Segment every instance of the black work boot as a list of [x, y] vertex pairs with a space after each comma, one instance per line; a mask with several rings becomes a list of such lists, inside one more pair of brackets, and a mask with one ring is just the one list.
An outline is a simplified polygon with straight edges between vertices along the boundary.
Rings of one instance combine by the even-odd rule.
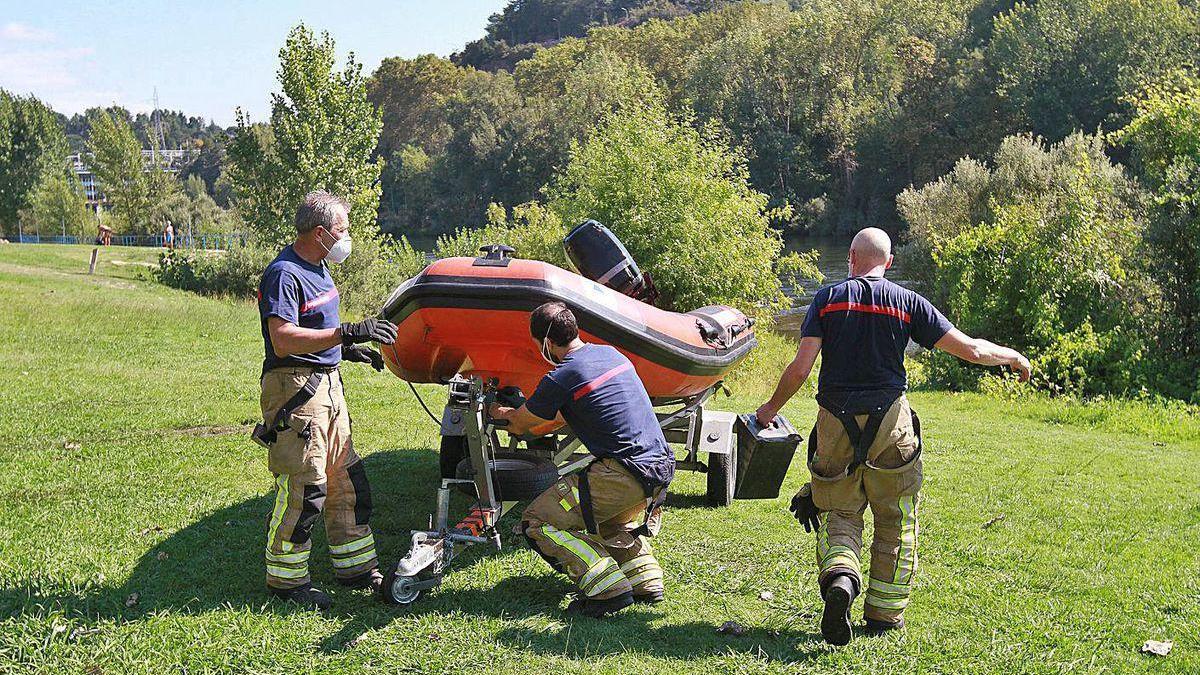
[[903, 617], [896, 622], [889, 622], [866, 618], [865, 621], [864, 634], [873, 637], [878, 637], [903, 628], [905, 624]]
[[610, 598], [600, 600], [583, 597], [573, 600], [568, 606], [566, 612], [571, 613], [577, 613], [592, 618], [601, 618], [634, 604], [634, 597], [632, 592], [626, 592]]
[[306, 608], [321, 611], [327, 611], [331, 605], [331, 598], [324, 592], [315, 588], [309, 583], [298, 587], [283, 589], [268, 587], [269, 593], [277, 598], [296, 603]]
[[658, 590], [640, 594], [636, 593], [633, 594], [633, 602], [641, 604], [655, 604], [663, 602], [665, 598], [665, 594], [663, 590]]
[[821, 621], [821, 634], [827, 643], [837, 646], [843, 646], [849, 643], [854, 635], [850, 619], [850, 608], [858, 591], [856, 580], [848, 574], [840, 574], [833, 577], [823, 586], [822, 593], [824, 601], [824, 609]]
[[373, 592], [377, 593], [381, 592], [383, 581], [383, 574], [377, 569], [372, 569], [368, 571], [351, 578], [343, 579], [340, 578], [336, 581], [341, 585], [348, 588], [355, 589], [370, 588]]

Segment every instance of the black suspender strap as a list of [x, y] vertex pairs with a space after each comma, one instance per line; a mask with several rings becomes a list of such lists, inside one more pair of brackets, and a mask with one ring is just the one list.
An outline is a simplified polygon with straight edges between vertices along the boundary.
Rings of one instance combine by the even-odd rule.
[[880, 410], [869, 412], [865, 426], [860, 428], [855, 415], [844, 410], [834, 413], [842, 424], [854, 448], [854, 458], [846, 471], [851, 474], [859, 466], [866, 462], [869, 450], [877, 435], [883, 419], [886, 414], [886, 410]]
[[269, 446], [275, 443], [278, 433], [286, 428], [293, 411], [301, 407], [314, 397], [326, 374], [324, 370], [314, 370], [309, 376], [300, 390], [285, 402], [275, 415], [269, 426], [258, 425], [252, 434], [253, 438], [262, 445]]
[[586, 533], [593, 535], [598, 535], [598, 529], [594, 514], [588, 477], [588, 473], [591, 467], [594, 462], [588, 465], [579, 473], [579, 502], [581, 513], [585, 525]]
[[[594, 512], [588, 475], [588, 473], [594, 462], [583, 469], [579, 474], [578, 482], [580, 510], [587, 534], [598, 536], [599, 532]], [[667, 487], [663, 486], [649, 491], [643, 484], [643, 490], [647, 492], [648, 503], [643, 523], [632, 531], [633, 536], [641, 536], [652, 537], [649, 527], [652, 514], [664, 504], [667, 497]]]
[[653, 537], [655, 535], [650, 530], [650, 524], [653, 513], [665, 503], [668, 491], [667, 487], [663, 486], [650, 496], [645, 514], [643, 523], [631, 532], [635, 536]]

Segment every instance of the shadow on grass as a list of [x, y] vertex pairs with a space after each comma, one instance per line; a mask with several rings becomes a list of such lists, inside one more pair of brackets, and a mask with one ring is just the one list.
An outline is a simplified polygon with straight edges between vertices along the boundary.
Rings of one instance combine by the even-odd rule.
[[[700, 623], [651, 626], [671, 611], [671, 602], [652, 607], [635, 606], [603, 621], [567, 615], [560, 608], [573, 586], [560, 575], [511, 576], [488, 588], [453, 589], [441, 588], [426, 593], [410, 607], [390, 607], [363, 591], [344, 590], [334, 584], [319, 523], [314, 532], [313, 578], [316, 586], [329, 589], [334, 601], [330, 616], [345, 620], [341, 628], [318, 644], [318, 651], [331, 655], [351, 647], [364, 633], [384, 627], [400, 617], [465, 615], [505, 620], [507, 626], [492, 638], [521, 649], [576, 658], [630, 652], [681, 659], [734, 652], [752, 653], [790, 662], [820, 654], [819, 636], [785, 630], [777, 633], [756, 629], [735, 637], [715, 634], [717, 626]], [[0, 616], [40, 615], [56, 611], [88, 621], [134, 622], [156, 613], [196, 614], [233, 609], [287, 616], [307, 611], [269, 598], [265, 592], [262, 555], [266, 522], [273, 500], [268, 494], [225, 507], [174, 533], [145, 551], [125, 584], [88, 583], [72, 588], [60, 582], [0, 588]], [[365, 458], [377, 512], [373, 518], [382, 566], [394, 564], [408, 549], [411, 528], [424, 528], [435, 501], [433, 486], [439, 481], [436, 453], [423, 448], [377, 452]], [[513, 513], [501, 525], [505, 550], [496, 554], [483, 545], [464, 551], [451, 567], [451, 574], [469, 574], [472, 562], [483, 556], [517, 556], [524, 543], [509, 531]], [[673, 494], [669, 505], [676, 508], [704, 507], [704, 495]]]
[[[101, 579], [72, 587], [60, 582], [34, 583], [16, 587], [0, 588], [0, 616], [57, 611], [90, 619], [135, 620], [152, 612], [199, 613], [220, 609], [241, 608], [286, 615], [302, 609], [270, 600], [265, 591], [263, 554], [267, 522], [274, 498], [270, 493], [221, 508], [149, 547], [136, 564], [127, 581], [121, 585], [106, 585]], [[424, 525], [424, 514], [433, 507], [434, 496], [427, 486], [438, 480], [436, 454], [427, 448], [383, 451], [364, 458], [376, 506], [375, 526], [382, 557], [396, 556], [407, 546], [408, 529]], [[334, 585], [320, 520], [314, 529], [313, 583], [324, 588]]]
[[508, 625], [490, 638], [514, 648], [576, 659], [613, 654], [643, 654], [660, 658], [691, 659], [731, 653], [744, 653], [787, 662], [809, 659], [825, 652], [818, 634], [782, 628], [776, 632], [753, 627], [736, 636], [716, 633], [718, 626], [704, 622], [662, 623], [672, 612], [671, 600], [656, 606], [635, 605], [605, 619], [597, 620], [566, 613], [561, 607], [563, 598], [574, 589], [563, 575], [529, 577], [509, 577], [486, 589], [444, 590], [416, 602], [409, 612], [420, 615], [457, 611], [484, 617], [505, 619]]

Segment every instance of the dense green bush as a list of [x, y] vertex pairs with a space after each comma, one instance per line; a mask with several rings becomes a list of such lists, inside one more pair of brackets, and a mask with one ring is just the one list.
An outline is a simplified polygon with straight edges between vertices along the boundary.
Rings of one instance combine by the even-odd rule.
[[492, 244], [505, 244], [515, 248], [517, 257], [544, 261], [563, 267], [570, 267], [561, 241], [567, 232], [558, 216], [535, 202], [515, 207], [510, 218], [503, 207], [492, 203], [488, 210], [488, 224], [479, 228], [463, 228], [450, 235], [444, 235], [438, 239], [435, 254], [437, 258], [478, 255], [481, 247]]
[[779, 276], [818, 276], [813, 257], [781, 256], [783, 245], [779, 232], [771, 227], [772, 217], [787, 214], [768, 211], [768, 197], [750, 187], [743, 155], [728, 146], [711, 125], [697, 129], [690, 117], [677, 118], [653, 104], [611, 115], [581, 144], [573, 145], [568, 165], [549, 188], [549, 206], [565, 224], [573, 224], [591, 218], [610, 226], [642, 267], [650, 271], [662, 295], [662, 305], [685, 311], [706, 304], [730, 304], [765, 317], [788, 305]]
[[1168, 311], [1162, 313], [1157, 336], [1164, 351], [1172, 356], [1177, 378], [1192, 397], [1200, 399], [1200, 237], [1200, 77], [1180, 70], [1152, 84], [1131, 99], [1138, 113], [1129, 126], [1114, 135], [1115, 140], [1133, 149], [1135, 162], [1152, 196], [1147, 240], [1152, 253], [1149, 262], [1163, 288]]
[[[262, 272], [279, 251], [254, 244], [233, 247], [226, 251], [168, 250], [160, 255], [159, 267], [155, 271], [156, 278], [166, 285], [207, 295], [217, 295], [248, 299], [255, 297]], [[354, 254], [346, 261], [355, 260], [359, 265], [334, 265], [330, 268], [340, 292], [342, 315], [357, 316], [374, 314], [397, 284], [420, 271], [425, 265], [425, 256], [412, 248], [406, 240], [366, 240], [354, 239]]]
[[[1154, 366], [1145, 322], [1157, 305], [1158, 291], [1139, 262], [1142, 258], [1142, 195], [1131, 180], [1105, 157], [1102, 140], [1076, 133], [1059, 144], [1046, 147], [1032, 137], [1007, 138], [990, 169], [966, 160], [944, 179], [901, 196], [901, 211], [909, 221], [916, 254], [928, 256], [928, 291], [963, 331], [1026, 350], [1035, 361], [1038, 383], [1054, 391], [1082, 394], [1135, 391], [1154, 382]], [[963, 369], [942, 356], [932, 360], [929, 376], [945, 385], [964, 386], [980, 371]]]
[[255, 297], [261, 275], [266, 266], [277, 253], [259, 246], [243, 245], [220, 251], [175, 249], [165, 251], [161, 254], [155, 275], [159, 282], [172, 287], [207, 295], [218, 295], [249, 299]]

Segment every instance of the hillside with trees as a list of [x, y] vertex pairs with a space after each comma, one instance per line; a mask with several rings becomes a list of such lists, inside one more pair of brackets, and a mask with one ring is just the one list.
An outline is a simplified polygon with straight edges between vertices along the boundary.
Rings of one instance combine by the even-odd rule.
[[730, 4], [733, 0], [515, 0], [489, 18], [485, 37], [471, 42], [450, 58], [455, 64], [491, 71], [502, 69], [511, 71], [517, 62], [529, 57], [540, 48], [552, 45], [568, 37], [582, 37], [592, 28], [614, 25], [629, 28], [653, 19], [672, 19]]
[[[387, 162], [381, 220], [389, 230], [442, 232], [481, 221], [488, 203], [518, 204], [531, 200], [565, 160], [569, 149], [604, 114], [640, 97], [647, 85], [662, 90], [672, 111], [693, 113], [698, 124], [716, 124], [746, 153], [753, 186], [769, 195], [772, 206], [792, 208], [789, 229], [813, 232], [846, 232], [868, 223], [897, 231], [903, 228], [894, 200], [906, 187], [925, 184], [948, 172], [961, 157], [989, 157], [1006, 136], [1030, 132], [1053, 144], [1074, 131], [1110, 133], [1131, 121], [1134, 110], [1127, 97], [1160, 74], [1195, 63], [1200, 37], [1195, 5], [1177, 0], [1046, 0], [1030, 6], [995, 0], [930, 3], [919, 0], [808, 0], [791, 4], [747, 2], [669, 20], [651, 19], [637, 26], [602, 25], [533, 52], [509, 71], [488, 72], [432, 56], [385, 60], [368, 82], [370, 97], [385, 115], [380, 154]], [[493, 18], [488, 40], [504, 27], [519, 36], [546, 37], [546, 17], [587, 16], [602, 3], [514, 3]]]
[[[635, 170], [625, 147], [604, 143], [606, 135], [623, 128], [625, 142], [653, 147], [664, 135], [685, 138], [674, 125], [683, 124], [717, 143], [736, 159], [723, 170], [735, 186], [742, 180], [774, 228], [800, 233], [843, 235], [874, 224], [901, 236], [911, 274], [970, 331], [1027, 349], [1038, 360], [1039, 386], [1058, 393], [1200, 396], [1198, 241], [1196, 234], [1200, 178], [1196, 74], [1200, 59], [1200, 17], [1196, 3], [1184, 0], [1042, 0], [1031, 4], [1002, 0], [796, 0], [734, 3], [642, 21], [613, 20], [610, 9], [633, 17], [634, 8], [610, 2], [514, 2], [492, 19], [484, 45], [526, 45], [498, 60], [486, 55], [386, 60], [367, 82], [368, 97], [382, 113], [380, 223], [394, 233], [450, 233], [439, 250], [465, 250], [482, 222], [491, 237], [523, 242], [528, 255], [557, 256], [550, 243], [577, 217], [600, 212], [620, 235], [639, 239], [647, 221], [656, 224], [658, 238], [687, 237], [695, 216], [671, 217], [696, 207], [697, 194], [677, 202], [684, 182], [653, 165]], [[981, 387], [980, 372], [934, 358], [927, 376], [946, 387]], [[687, 292], [704, 287], [703, 245], [672, 262], [686, 266]], [[724, 202], [701, 218], [722, 223], [736, 203]], [[737, 249], [700, 227], [703, 239], [731, 256]], [[742, 294], [762, 306], [770, 295], [759, 289]], [[634, 246], [653, 256], [653, 237]], [[712, 289], [690, 297], [724, 297]]]

